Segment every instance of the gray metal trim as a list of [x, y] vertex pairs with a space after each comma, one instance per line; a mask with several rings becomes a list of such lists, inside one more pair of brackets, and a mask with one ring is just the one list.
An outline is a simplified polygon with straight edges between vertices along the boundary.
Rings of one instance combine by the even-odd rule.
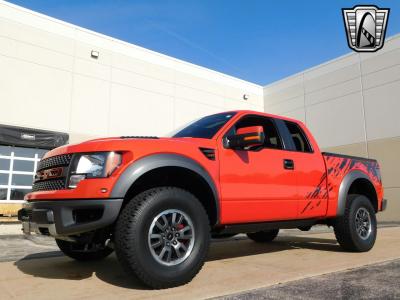
[[213, 192], [215, 204], [217, 209], [217, 224], [219, 221], [220, 213], [219, 202], [219, 198], [215, 183], [207, 171], [200, 164], [193, 160], [184, 156], [176, 154], [157, 154], [148, 156], [138, 160], [128, 167], [119, 178], [111, 193], [111, 198], [124, 198], [129, 189], [136, 180], [146, 173], [157, 168], [166, 167], [180, 167], [185, 168], [194, 172], [201, 176], [208, 184]]
[[[65, 199], [63, 200], [32, 201], [25, 203], [23, 209], [20, 210], [18, 214], [21, 221], [30, 223], [34, 227], [41, 228], [39, 227], [52, 228], [53, 231], [49, 233], [54, 236], [62, 236], [75, 235], [103, 228], [114, 223], [117, 219], [124, 199]], [[99, 208], [103, 209], [103, 213], [100, 219], [84, 223], [76, 223], [73, 217], [73, 211], [76, 209], [95, 209]], [[26, 211], [32, 211], [32, 217], [30, 218], [26, 216]]]
[[369, 177], [364, 173], [358, 170], [353, 170], [355, 171], [350, 171], [343, 179], [340, 185], [339, 190], [338, 197], [337, 216], [343, 216], [345, 211], [347, 196], [350, 188], [353, 182], [358, 179], [362, 178], [367, 180], [372, 183]]

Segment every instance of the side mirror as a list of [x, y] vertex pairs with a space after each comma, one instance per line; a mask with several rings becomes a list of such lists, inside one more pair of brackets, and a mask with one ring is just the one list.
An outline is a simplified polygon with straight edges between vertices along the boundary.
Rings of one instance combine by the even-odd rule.
[[245, 127], [238, 129], [235, 135], [228, 136], [226, 143], [227, 148], [236, 149], [242, 149], [250, 147], [260, 146], [264, 144], [265, 138], [264, 132], [262, 126], [252, 126], [250, 127]]

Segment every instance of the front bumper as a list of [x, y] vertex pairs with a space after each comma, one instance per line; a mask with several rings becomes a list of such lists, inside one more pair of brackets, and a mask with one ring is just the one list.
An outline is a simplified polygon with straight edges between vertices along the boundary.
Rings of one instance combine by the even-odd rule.
[[18, 213], [18, 219], [22, 221], [24, 233], [28, 234], [31, 232], [55, 236], [69, 236], [76, 235], [102, 228], [114, 223], [118, 216], [124, 199], [72, 199], [70, 200], [61, 200], [35, 201], [27, 202]]

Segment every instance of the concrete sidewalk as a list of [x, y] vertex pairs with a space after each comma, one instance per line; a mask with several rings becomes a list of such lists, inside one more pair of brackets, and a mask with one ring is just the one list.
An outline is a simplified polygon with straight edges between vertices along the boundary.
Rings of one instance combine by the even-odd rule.
[[22, 235], [22, 227], [21, 223], [17, 222], [0, 222], [0, 238], [4, 235]]
[[130, 298], [151, 299], [157, 297], [168, 299], [173, 298], [207, 298], [233, 294], [309, 277], [363, 266], [395, 259], [400, 257], [400, 228], [380, 228], [378, 234], [378, 240], [372, 251], [365, 253], [349, 253], [341, 251], [332, 233], [317, 233], [308, 235], [284, 236], [269, 244], [258, 244], [243, 238], [234, 239], [212, 243], [207, 261], [203, 269], [195, 279], [187, 285], [172, 289], [155, 291], [147, 289], [134, 278], [126, 275], [113, 255], [103, 261], [94, 263], [79, 263], [65, 257], [54, 257], [54, 251], [43, 252], [40, 259], [31, 255], [15, 262], [0, 263], [0, 289], [4, 298], [33, 299], [54, 299], [55, 294], [60, 299], [86, 299]]

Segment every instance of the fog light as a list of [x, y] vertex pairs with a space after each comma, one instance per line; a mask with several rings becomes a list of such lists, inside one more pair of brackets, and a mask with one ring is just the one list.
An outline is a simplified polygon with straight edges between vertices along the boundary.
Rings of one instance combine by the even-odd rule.
[[76, 188], [79, 182], [86, 178], [86, 176], [84, 175], [78, 174], [80, 175], [71, 175], [69, 180], [69, 184], [68, 187], [71, 188]]

